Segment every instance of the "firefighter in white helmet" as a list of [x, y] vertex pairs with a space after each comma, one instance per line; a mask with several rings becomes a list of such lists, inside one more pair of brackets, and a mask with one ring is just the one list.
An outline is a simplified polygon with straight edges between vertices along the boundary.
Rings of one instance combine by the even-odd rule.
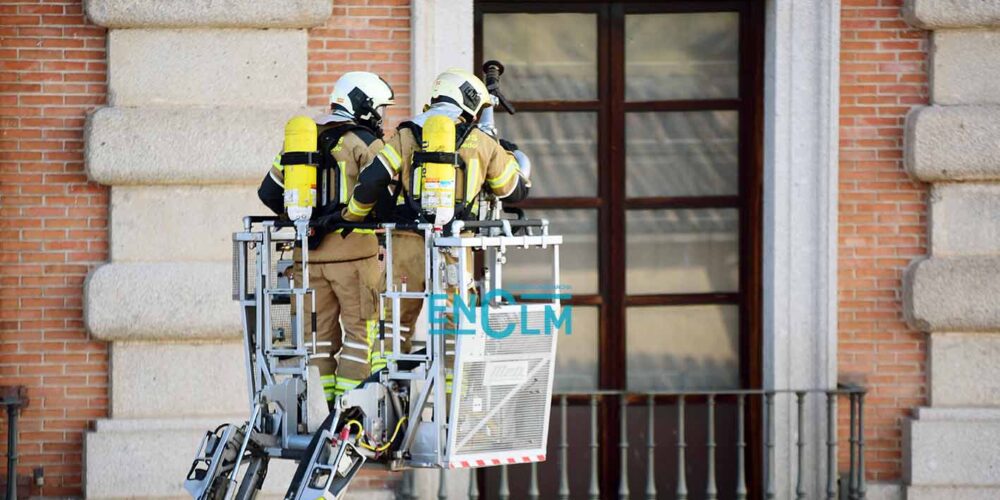
[[[464, 164], [465, 175], [457, 175], [455, 186], [456, 204], [453, 218], [462, 219], [471, 215], [481, 189], [485, 186], [501, 200], [515, 202], [526, 198], [530, 184], [526, 171], [522, 171], [521, 164], [527, 164], [527, 158], [511, 143], [496, 139], [476, 126], [483, 111], [494, 104], [485, 84], [472, 73], [459, 69], [450, 69], [437, 77], [432, 86], [431, 103], [424, 112], [401, 124], [370, 164], [364, 168], [347, 206], [342, 213], [345, 220], [358, 222], [367, 218], [388, 188], [396, 202], [392, 216], [387, 218], [382, 209], [378, 208], [379, 218], [386, 222], [411, 223], [421, 218], [419, 206], [421, 173], [414, 171], [413, 154], [422, 150], [422, 131], [427, 120], [436, 115], [444, 115], [456, 123], [456, 151]], [[398, 287], [405, 279], [409, 290], [424, 290], [424, 246], [422, 234], [399, 231], [394, 233], [393, 248], [394, 279]], [[404, 300], [401, 309], [401, 323], [408, 333], [402, 343], [404, 349], [409, 350], [409, 339], [422, 306], [421, 300]], [[375, 357], [371, 369], [376, 370], [385, 366], [385, 360]]]
[[[370, 372], [371, 338], [376, 328], [378, 313], [378, 294], [384, 283], [378, 260], [379, 244], [374, 232], [361, 230], [329, 232], [317, 227], [309, 242], [310, 286], [315, 289], [317, 342], [330, 348], [311, 361], [319, 368], [324, 391], [328, 401], [359, 384]], [[383, 146], [382, 123], [386, 108], [395, 102], [391, 86], [376, 74], [368, 72], [348, 72], [338, 79], [330, 95], [330, 114], [317, 119], [319, 160], [317, 186], [317, 206], [312, 215], [313, 221], [340, 217], [339, 213], [346, 205], [358, 179], [361, 168], [370, 163]], [[279, 153], [258, 191], [259, 198], [275, 213], [281, 214], [283, 210], [283, 170]], [[311, 304], [306, 303], [307, 315], [311, 313]], [[298, 264], [295, 277], [299, 276]]]

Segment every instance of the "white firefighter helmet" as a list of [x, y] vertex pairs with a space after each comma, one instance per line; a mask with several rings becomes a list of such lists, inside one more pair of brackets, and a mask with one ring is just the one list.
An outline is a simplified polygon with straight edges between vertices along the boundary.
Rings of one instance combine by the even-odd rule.
[[353, 115], [358, 122], [380, 130], [385, 106], [394, 105], [394, 94], [389, 84], [375, 73], [359, 71], [345, 73], [337, 80], [330, 95], [330, 104], [332, 109], [341, 109]]
[[478, 117], [480, 111], [485, 107], [491, 106], [492, 102], [487, 87], [480, 79], [470, 72], [457, 68], [452, 68], [440, 74], [433, 83], [431, 94], [432, 102], [440, 101], [442, 97], [453, 102], [461, 108], [469, 120], [473, 120]]

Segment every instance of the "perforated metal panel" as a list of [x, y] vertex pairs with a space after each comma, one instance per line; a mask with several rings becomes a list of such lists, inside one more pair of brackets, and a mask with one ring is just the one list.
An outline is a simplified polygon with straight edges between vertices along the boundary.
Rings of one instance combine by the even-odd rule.
[[[257, 260], [259, 256], [260, 244], [255, 242], [239, 241], [233, 240], [232, 279], [232, 296], [234, 300], [253, 299], [256, 289], [257, 269]], [[281, 244], [271, 244], [270, 278], [272, 288], [278, 286], [278, 277], [277, 266], [279, 258], [291, 254], [287, 251], [283, 252], [279, 251]], [[240, 297], [240, 282], [241, 274], [245, 276], [246, 282], [245, 297]], [[241, 267], [240, 258], [240, 247], [246, 247], [246, 260], [245, 265]]]
[[290, 304], [278, 304], [272, 303], [270, 310], [272, 335], [277, 348], [292, 344], [293, 334], [293, 327], [292, 308]]
[[553, 365], [558, 334], [556, 330], [545, 335], [546, 309], [558, 316], [559, 310], [552, 304], [533, 304], [500, 307], [489, 312], [490, 336], [482, 327], [481, 318], [474, 326], [477, 335], [459, 335], [458, 339], [452, 412], [449, 427], [448, 461], [452, 467], [463, 467], [544, 460], [548, 427], [548, 416], [552, 391]]
[[241, 276], [247, 273], [246, 268], [241, 268], [240, 255], [240, 250], [246, 246], [245, 242], [233, 240], [232, 245], [233, 250], [232, 255], [232, 296], [233, 300], [241, 300], [240, 288]]

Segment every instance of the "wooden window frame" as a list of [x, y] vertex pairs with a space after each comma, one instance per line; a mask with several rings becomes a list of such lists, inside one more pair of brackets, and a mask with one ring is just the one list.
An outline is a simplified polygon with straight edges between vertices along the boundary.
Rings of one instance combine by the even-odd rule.
[[[762, 388], [763, 378], [762, 273], [763, 252], [763, 166], [764, 2], [756, 0], [566, 1], [533, 2], [494, 0], [476, 0], [474, 6], [474, 59], [477, 72], [483, 60], [483, 14], [488, 13], [593, 13], [597, 15], [597, 99], [573, 101], [518, 101], [512, 96], [517, 111], [597, 112], [598, 191], [595, 197], [562, 197], [530, 198], [517, 205], [527, 209], [598, 209], [598, 284], [599, 294], [574, 295], [568, 304], [599, 306], [598, 351], [598, 388], [620, 390], [627, 388], [626, 307], [678, 305], [734, 304], [739, 307], [739, 375], [741, 388]], [[682, 13], [687, 12], [738, 12], [740, 25], [738, 98], [731, 99], [693, 99], [626, 102], [625, 97], [625, 15], [639, 13]], [[631, 111], [725, 111], [738, 111], [739, 194], [715, 196], [666, 196], [631, 198], [626, 197], [625, 116]], [[682, 208], [734, 208], [739, 210], [739, 288], [737, 292], [627, 295], [626, 290], [626, 212], [637, 209], [678, 209]], [[607, 495], [617, 491], [619, 425], [601, 425], [601, 491]], [[747, 409], [751, 443], [760, 442], [759, 405], [752, 400]], [[618, 421], [618, 404], [601, 404], [600, 419], [606, 424]], [[751, 460], [751, 480], [756, 483], [762, 476], [762, 455]], [[587, 397], [572, 397], [568, 403], [575, 405], [590, 404]], [[671, 397], [657, 397], [667, 404]]]

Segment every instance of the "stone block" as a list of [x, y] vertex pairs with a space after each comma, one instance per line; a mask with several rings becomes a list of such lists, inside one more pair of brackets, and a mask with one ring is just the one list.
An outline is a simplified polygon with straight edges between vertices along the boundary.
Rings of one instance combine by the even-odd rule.
[[217, 27], [232, 28], [302, 28], [322, 25], [330, 15], [332, 8], [331, 0], [294, 0], [272, 1], [248, 0], [188, 0], [181, 2], [170, 0], [85, 0], [85, 9], [88, 17], [95, 24], [111, 28]]
[[84, 287], [85, 299], [84, 305], [86, 326], [95, 337], [104, 340], [170, 340], [183, 341], [211, 339], [236, 339], [242, 335], [239, 305], [232, 300], [232, 272], [230, 263], [194, 262], [164, 263], [112, 263], [101, 266], [91, 272]]
[[908, 269], [904, 281], [904, 311], [908, 322], [912, 328], [923, 331], [954, 331], [967, 332], [1000, 331], [1000, 303], [996, 299], [1000, 294], [1000, 256], [975, 256], [971, 257], [937, 257], [915, 261]]
[[931, 98], [934, 103], [942, 105], [979, 104], [1000, 104], [1000, 86], [996, 85], [1000, 78], [1000, 59], [996, 56], [1000, 49], [1000, 31], [980, 30], [944, 30], [934, 32], [932, 36]]
[[[303, 30], [222, 30], [200, 29], [168, 30], [127, 29], [110, 31], [108, 37], [108, 101], [113, 106], [301, 106], [306, 104], [307, 80], [307, 33]], [[157, 123], [147, 123], [143, 134], [155, 131]], [[220, 122], [213, 122], [205, 126], [226, 126]]]
[[440, 497], [441, 489], [442, 471], [431, 469], [413, 469], [411, 477], [413, 492], [413, 498], [425, 499], [440, 498], [446, 498], [452, 500], [467, 499], [470, 479], [477, 469], [452, 469], [444, 471], [445, 495]]
[[1000, 255], [1000, 184], [960, 183], [939, 183], [933, 185], [930, 207], [930, 238], [932, 253], [935, 257], [955, 255]]
[[[906, 500], [992, 500], [1000, 498], [1000, 487], [974, 487], [952, 486], [910, 486], [906, 488]], [[869, 494], [867, 498], [872, 498]]]
[[903, 488], [900, 484], [892, 482], [866, 482], [866, 500], [904, 500]]
[[111, 189], [111, 260], [115, 262], [208, 261], [232, 261], [232, 232], [242, 230], [242, 216], [272, 214], [258, 199], [255, 186], [218, 186], [116, 186]]
[[931, 333], [930, 338], [930, 403], [933, 407], [956, 406], [1000, 406], [1000, 363], [996, 363], [1000, 356], [1000, 335], [981, 333]]
[[977, 0], [906, 0], [903, 9], [904, 16], [911, 25], [924, 29], [981, 27], [1000, 26], [1000, 2]]
[[[223, 423], [238, 423], [249, 415], [240, 415], [227, 418], [200, 418], [109, 420], [96, 421], [96, 430], [85, 434], [85, 476], [86, 498], [95, 499], [126, 498], [190, 498], [182, 486], [203, 434]], [[260, 498], [281, 498], [294, 473], [296, 463], [288, 460], [273, 460], [269, 463], [268, 474]]]
[[164, 417], [181, 412], [187, 416], [231, 415], [250, 412], [244, 364], [243, 346], [241, 342], [211, 343], [115, 342], [111, 350], [111, 418], [133, 418]]
[[85, 133], [86, 167], [89, 177], [99, 183], [113, 185], [146, 184], [258, 184], [268, 170], [275, 156], [282, 148], [284, 123], [294, 115], [310, 113], [301, 108], [127, 108], [105, 107], [97, 110], [88, 117]]
[[930, 106], [914, 108], [908, 115], [906, 121], [905, 153], [906, 167], [911, 176], [921, 181], [932, 182], [981, 180], [1000, 180], [1000, 133], [1000, 106], [984, 105], [963, 106]]
[[918, 408], [915, 418], [908, 420], [904, 425], [904, 442], [910, 451], [904, 454], [904, 481], [911, 486], [966, 487], [1000, 487], [1000, 456], [995, 451], [1000, 448], [1000, 409], [942, 409]]

